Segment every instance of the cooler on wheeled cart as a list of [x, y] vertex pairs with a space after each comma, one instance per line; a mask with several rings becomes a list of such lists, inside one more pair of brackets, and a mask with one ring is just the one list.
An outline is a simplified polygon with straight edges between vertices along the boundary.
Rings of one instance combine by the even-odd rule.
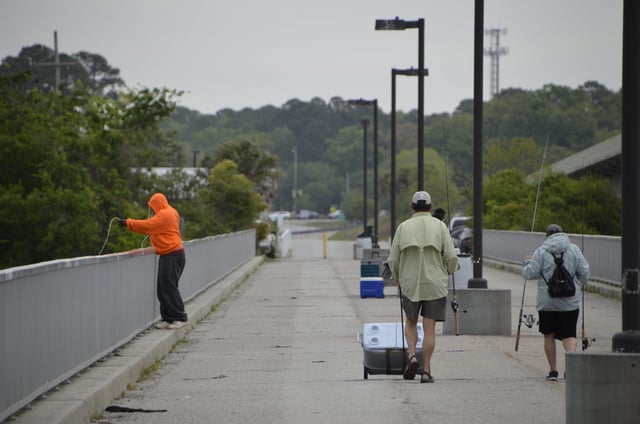
[[[357, 333], [357, 341], [363, 346], [363, 354], [364, 380], [368, 379], [368, 375], [380, 374], [395, 375], [402, 375], [409, 360], [408, 355], [407, 343], [405, 338], [403, 345], [403, 338], [404, 334], [403, 330], [402, 323], [368, 323], [363, 325], [363, 331]], [[422, 324], [418, 322], [418, 340], [416, 353], [416, 357], [422, 369], [422, 349], [423, 331]]]

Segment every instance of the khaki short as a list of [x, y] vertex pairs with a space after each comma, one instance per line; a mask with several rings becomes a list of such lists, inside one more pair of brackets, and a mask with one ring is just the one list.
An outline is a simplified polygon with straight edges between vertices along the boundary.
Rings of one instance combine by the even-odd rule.
[[437, 322], [441, 322], [445, 321], [446, 315], [446, 297], [438, 299], [425, 301], [413, 302], [409, 300], [403, 293], [402, 298], [402, 307], [408, 319], [413, 321], [417, 321], [419, 316], [420, 315], [425, 318], [431, 319]]

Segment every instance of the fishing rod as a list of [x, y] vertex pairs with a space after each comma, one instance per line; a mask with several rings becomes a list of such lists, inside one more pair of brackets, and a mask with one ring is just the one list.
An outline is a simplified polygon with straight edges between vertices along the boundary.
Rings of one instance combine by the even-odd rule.
[[408, 359], [406, 354], [405, 339], [405, 335], [403, 315], [402, 300], [402, 291], [399, 282], [398, 283], [398, 295], [400, 299], [400, 312], [401, 322], [402, 344], [402, 370], [405, 370], [407, 365], [406, 361]]
[[102, 255], [103, 252], [106, 246], [109, 239], [113, 224], [120, 221], [121, 219], [117, 217], [114, 217], [110, 220], [109, 224], [107, 234], [101, 249], [100, 250], [98, 254], [98, 256]]
[[[543, 152], [537, 188], [533, 214], [531, 231], [533, 234], [535, 227], [535, 222], [540, 191], [545, 158], [549, 139], [549, 136], [547, 135]], [[515, 351], [518, 352], [521, 330], [521, 326], [523, 322], [523, 312], [527, 280], [525, 277], [523, 287], [521, 303], [518, 322], [515, 346]], [[535, 322], [533, 315], [525, 315], [525, 325], [530, 328], [532, 327]]]
[[[468, 311], [461, 309], [461, 308], [457, 301], [456, 289], [455, 280], [455, 272], [451, 275], [452, 279], [452, 294], [451, 307], [454, 313], [455, 333], [456, 336], [459, 336], [459, 321], [458, 312], [461, 311], [465, 313]], [[446, 194], [447, 208], [449, 215], [448, 221], [450, 222], [451, 210], [449, 201], [448, 178], [447, 165], [446, 142], [446, 135], [445, 130], [444, 121], [442, 121], [443, 141], [444, 169], [445, 173], [445, 184]]]
[[522, 294], [521, 307], [520, 307], [518, 323], [516, 337], [515, 347], [515, 351], [517, 352], [519, 347], [519, 343], [521, 331], [521, 326], [523, 322], [523, 311], [525, 295], [526, 285], [527, 280], [525, 278], [524, 280], [523, 290]]
[[531, 232], [534, 232], [536, 215], [537, 211], [538, 201], [543, 173], [544, 164], [549, 138], [548, 134], [545, 143], [539, 176], [537, 188], [536, 197], [534, 208], [532, 223]]
[[[585, 327], [585, 299], [584, 288], [585, 288], [581, 283], [581, 301], [582, 307], [581, 328], [582, 350], [583, 351], [587, 350], [596, 340], [595, 338], [590, 339], [586, 336]], [[582, 207], [581, 240], [581, 251], [584, 256], [584, 236], [585, 214], [585, 190], [584, 175], [582, 178]], [[584, 168], [584, 158], [583, 160], [583, 170]]]
[[[107, 244], [112, 230], [113, 224], [117, 222], [126, 221], [126, 219], [121, 218], [117, 217], [113, 217], [109, 223], [107, 234], [103, 244], [97, 256], [101, 256]], [[141, 241], [140, 245], [140, 249], [143, 249], [145, 242], [149, 239], [149, 235], [145, 235]], [[148, 214], [147, 218], [151, 218], [151, 209], [149, 205], [148, 210]]]

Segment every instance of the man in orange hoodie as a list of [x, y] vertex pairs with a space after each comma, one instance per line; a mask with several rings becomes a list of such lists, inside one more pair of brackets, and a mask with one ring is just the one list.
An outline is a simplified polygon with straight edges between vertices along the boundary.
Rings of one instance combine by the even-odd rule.
[[183, 301], [178, 287], [178, 283], [185, 265], [185, 251], [182, 243], [179, 224], [180, 218], [178, 211], [169, 204], [167, 198], [161, 193], [154, 193], [147, 204], [155, 212], [153, 217], [141, 220], [128, 218], [120, 220], [120, 225], [134, 232], [149, 235], [151, 244], [155, 249], [156, 254], [159, 255], [157, 285], [157, 294], [160, 306], [161, 321], [156, 324], [156, 328], [164, 328], [175, 329], [183, 327], [188, 320]]

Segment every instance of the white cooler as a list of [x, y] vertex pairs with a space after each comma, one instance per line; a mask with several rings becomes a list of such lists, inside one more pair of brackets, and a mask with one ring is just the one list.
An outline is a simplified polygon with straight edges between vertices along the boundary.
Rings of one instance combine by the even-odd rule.
[[[378, 374], [399, 375], [403, 374], [405, 366], [408, 362], [408, 351], [406, 337], [404, 341], [404, 351], [403, 348], [403, 331], [401, 323], [366, 323], [363, 327], [363, 331], [357, 333], [357, 339], [363, 348], [364, 357], [363, 361], [364, 371], [364, 379], [368, 379], [368, 375]], [[422, 349], [423, 331], [422, 324], [418, 322], [418, 340], [416, 354], [417, 358], [422, 368]]]

